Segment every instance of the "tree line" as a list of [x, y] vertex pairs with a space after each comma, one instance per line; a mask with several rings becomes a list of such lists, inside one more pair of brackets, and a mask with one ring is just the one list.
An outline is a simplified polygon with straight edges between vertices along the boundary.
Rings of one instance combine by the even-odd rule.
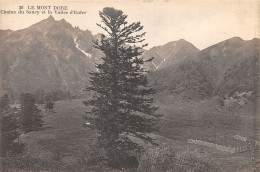
[[34, 96], [28, 93], [22, 93], [20, 96], [20, 107], [11, 107], [10, 99], [7, 94], [3, 95], [0, 100], [0, 117], [1, 123], [0, 139], [1, 143], [0, 156], [2, 157], [11, 156], [15, 156], [24, 153], [25, 149], [25, 145], [19, 140], [20, 134], [24, 134], [41, 129], [43, 125], [42, 114], [41, 110], [36, 106], [36, 102]]
[[[62, 90], [54, 90], [47, 92], [42, 89], [38, 89], [33, 93], [29, 93], [33, 95], [35, 100], [36, 104], [43, 104], [48, 101], [68, 100], [71, 100], [72, 98], [71, 92], [70, 91]], [[19, 94], [15, 93], [11, 90], [9, 90], [8, 93], [9, 99], [11, 104], [12, 104], [16, 103], [20, 101], [20, 96], [22, 93]]]

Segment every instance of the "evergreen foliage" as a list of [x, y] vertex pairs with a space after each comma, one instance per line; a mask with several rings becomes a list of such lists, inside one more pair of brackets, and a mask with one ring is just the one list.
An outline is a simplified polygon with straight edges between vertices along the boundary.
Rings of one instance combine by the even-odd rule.
[[103, 62], [97, 65], [98, 71], [90, 73], [91, 77], [90, 81], [91, 85], [85, 90], [94, 92], [96, 94], [90, 100], [83, 102], [88, 106], [92, 107], [91, 112], [87, 113], [86, 119], [90, 127], [96, 129], [99, 135], [98, 140], [98, 146], [106, 151], [106, 155], [108, 160], [108, 165], [113, 168], [133, 167], [137, 167], [138, 163], [138, 155], [142, 152], [143, 148], [140, 143], [142, 142], [156, 144], [148, 134], [157, 130], [156, 124], [160, 115], [155, 114], [157, 107], [153, 106], [153, 98], [150, 96], [155, 93], [154, 89], [148, 87], [147, 72], [142, 66], [145, 62], [153, 60], [145, 60], [139, 57], [142, 53], [142, 48], [148, 45], [146, 44], [138, 46], [137, 44], [142, 44], [145, 33], [138, 34], [143, 28], [139, 22], [130, 24], [126, 21], [127, 17], [121, 10], [117, 10], [113, 8], [105, 8], [99, 14], [104, 25], [96, 24], [106, 31], [106, 35], [102, 34], [100, 41], [95, 41], [95, 47], [104, 53]]
[[21, 120], [21, 125], [22, 129], [25, 133], [33, 131], [38, 130], [43, 126], [42, 116], [41, 112], [37, 107], [35, 104], [35, 100], [33, 95], [29, 93], [22, 93], [20, 96], [20, 100], [21, 108], [20, 106]]
[[1, 145], [0, 150], [0, 156], [3, 157], [23, 153], [24, 149], [24, 144], [19, 141], [19, 135], [20, 135], [18, 122], [18, 118], [17, 111], [13, 108], [10, 107], [10, 101], [8, 95], [5, 94], [1, 99], [0, 102], [0, 117], [1, 121], [0, 126], [1, 129], [0, 134], [0, 141]]
[[46, 102], [45, 103], [45, 107], [44, 107], [46, 111], [49, 110], [50, 111], [54, 109], [54, 102], [53, 102], [49, 100]]

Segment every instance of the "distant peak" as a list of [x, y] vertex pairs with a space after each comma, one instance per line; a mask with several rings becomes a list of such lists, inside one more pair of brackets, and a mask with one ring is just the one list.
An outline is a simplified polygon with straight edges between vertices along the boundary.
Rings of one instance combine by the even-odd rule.
[[90, 34], [91, 34], [91, 31], [87, 29], [83, 32]]
[[51, 15], [46, 19], [49, 20], [55, 21], [54, 17]]
[[184, 39], [180, 39], [178, 40], [169, 42], [170, 44], [183, 43], [190, 43]]
[[58, 23], [65, 26], [70, 25], [71, 26], [64, 18], [60, 20], [56, 23]]
[[61, 22], [66, 22], [67, 23], [65, 19], [64, 18], [59, 21]]
[[187, 41], [183, 39], [179, 39], [178, 41], [183, 42], [187, 42]]
[[8, 29], [0, 29], [0, 31], [12, 32], [14, 30]]
[[229, 39], [228, 39], [222, 42], [227, 43], [231, 44], [229, 43], [234, 44], [245, 42], [244, 41], [244, 40], [239, 37], [233, 37]]
[[234, 37], [229, 40], [243, 41], [243, 39], [239, 37]]
[[45, 28], [45, 29], [51, 26], [55, 23], [55, 20], [51, 14], [49, 17], [39, 22], [34, 24], [31, 26], [30, 27], [30, 28], [34, 28], [35, 30], [35, 28], [40, 29]]
[[175, 41], [169, 42], [169, 43], [174, 45], [179, 44], [192, 44], [184, 39], [180, 39]]
[[248, 40], [253, 42], [255, 43], [259, 43], [258, 44], [260, 43], [260, 39], [258, 38], [253, 38], [252, 40]]
[[69, 23], [63, 18], [64, 19], [62, 19], [58, 21], [57, 20], [57, 25], [61, 26], [65, 28], [73, 28], [71, 24]]

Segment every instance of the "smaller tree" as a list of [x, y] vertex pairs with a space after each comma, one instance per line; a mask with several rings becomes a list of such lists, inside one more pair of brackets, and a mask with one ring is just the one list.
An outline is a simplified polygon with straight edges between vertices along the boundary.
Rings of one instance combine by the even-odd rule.
[[19, 127], [17, 119], [16, 111], [10, 107], [10, 101], [8, 95], [5, 94], [1, 99], [0, 102], [0, 117], [1, 121], [0, 130], [1, 128], [0, 135], [1, 144], [0, 151], [0, 156], [3, 157], [13, 154], [21, 154], [24, 150], [24, 144], [20, 142], [18, 138], [19, 138], [20, 133], [19, 132]]
[[43, 117], [40, 110], [39, 110], [35, 104], [35, 101], [33, 95], [28, 93], [23, 93], [20, 95], [20, 99], [21, 109], [20, 108], [21, 116], [21, 121], [22, 129], [25, 133], [33, 131], [40, 129], [43, 125], [42, 117]]
[[54, 109], [54, 102], [50, 101], [49, 99], [46, 103], [45, 101], [45, 107], [44, 107], [47, 112], [49, 110], [50, 111]]
[[38, 91], [37, 89], [34, 95], [35, 95], [35, 102], [38, 104], [44, 104], [44, 100], [45, 94], [44, 90], [40, 89]]
[[67, 91], [66, 94], [67, 99], [71, 102], [71, 95], [70, 91]]

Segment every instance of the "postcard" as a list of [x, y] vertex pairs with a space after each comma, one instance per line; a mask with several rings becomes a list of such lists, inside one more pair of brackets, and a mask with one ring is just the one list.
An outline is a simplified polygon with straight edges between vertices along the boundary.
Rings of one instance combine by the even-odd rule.
[[259, 161], [260, 138], [259, 93], [260, 17], [260, 0], [254, 0], [158, 0], [86, 0], [52, 0], [44, 1], [20, 0], [8, 1], [0, 0], [0, 126], [0, 155], [1, 171], [92, 171], [183, 172], [228, 172], [232, 171], [243, 172], [255, 172], [260, 170]]

